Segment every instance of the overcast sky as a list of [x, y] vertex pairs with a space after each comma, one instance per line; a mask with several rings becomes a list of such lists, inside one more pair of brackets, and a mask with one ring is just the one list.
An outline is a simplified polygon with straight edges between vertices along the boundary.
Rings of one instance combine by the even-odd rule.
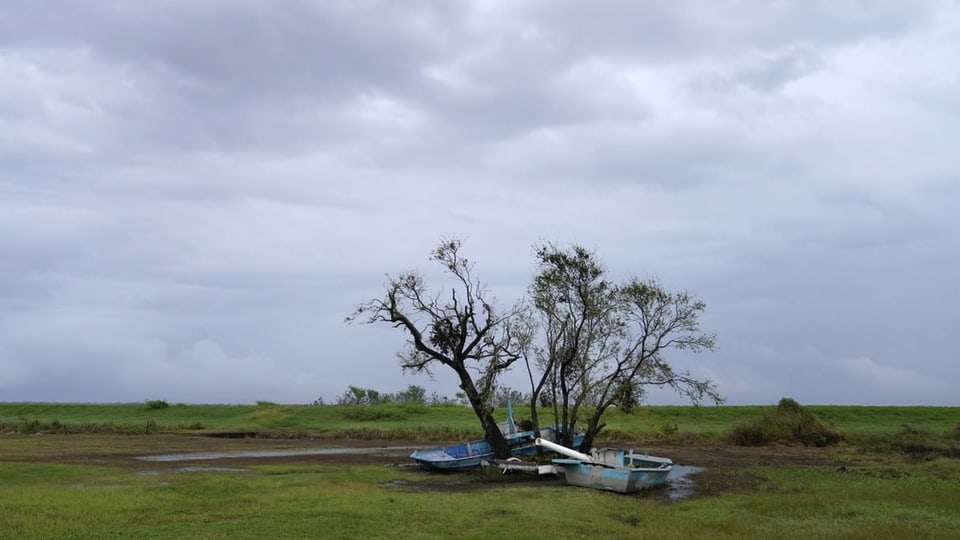
[[[0, 401], [33, 401], [247, 403], [262, 399], [292, 404], [335, 399], [349, 384], [395, 392], [413, 383], [450, 397], [458, 390], [451, 378], [402, 375], [396, 356], [405, 336], [394, 328], [343, 323], [358, 303], [380, 295], [387, 275], [414, 268], [435, 276], [428, 253], [444, 235], [464, 238], [464, 251], [503, 308], [522, 295], [534, 270], [533, 245], [544, 240], [595, 248], [615, 277], [657, 277], [671, 289], [688, 289], [707, 303], [702, 325], [719, 336], [715, 353], [671, 357], [678, 366], [714, 380], [730, 404], [767, 404], [789, 395], [802, 403], [960, 405], [958, 353], [960, 212], [960, 3], [949, 0], [648, 1], [480, 1], [0, 0]], [[675, 394], [654, 392], [651, 403], [683, 403]]]

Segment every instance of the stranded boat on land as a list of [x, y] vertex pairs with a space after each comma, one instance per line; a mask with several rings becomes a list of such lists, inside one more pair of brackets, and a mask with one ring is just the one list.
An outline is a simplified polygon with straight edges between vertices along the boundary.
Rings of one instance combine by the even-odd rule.
[[[444, 447], [414, 451], [409, 457], [425, 468], [444, 470], [451, 470], [478, 467], [485, 461], [492, 461], [495, 457], [494, 450], [487, 440], [477, 440]], [[535, 443], [537, 437], [535, 431], [522, 431], [504, 434], [513, 456], [517, 457], [534, 455], [537, 451]], [[555, 427], [541, 428], [541, 438], [549, 440], [558, 440], [560, 433]], [[574, 445], [579, 445], [583, 439], [583, 434], [579, 433], [574, 438]]]
[[[452, 470], [477, 467], [481, 466], [485, 461], [492, 461], [495, 457], [495, 453], [489, 442], [485, 440], [478, 440], [437, 448], [416, 450], [409, 456], [424, 468], [443, 470]], [[508, 402], [507, 409], [508, 419], [505, 425], [501, 425], [501, 429], [513, 456], [530, 456], [536, 454], [537, 448], [534, 441], [538, 438], [535, 431], [530, 430], [518, 431], [513, 419], [512, 406]], [[556, 441], [561, 439], [559, 429], [555, 427], [541, 428], [540, 438], [549, 441]], [[574, 438], [574, 445], [578, 446], [582, 441], [585, 434], [577, 433]]]
[[596, 449], [587, 455], [543, 439], [536, 439], [535, 444], [568, 457], [553, 459], [552, 462], [563, 475], [567, 484], [623, 493], [631, 493], [664, 484], [673, 467], [672, 459], [642, 454], [634, 454], [632, 450], [628, 451], [610, 448]]

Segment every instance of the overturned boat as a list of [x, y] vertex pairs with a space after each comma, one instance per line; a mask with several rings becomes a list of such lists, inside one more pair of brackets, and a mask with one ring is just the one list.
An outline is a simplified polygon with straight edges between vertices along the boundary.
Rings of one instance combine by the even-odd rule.
[[582, 453], [538, 437], [534, 444], [568, 457], [553, 459], [552, 462], [563, 475], [567, 484], [623, 493], [632, 493], [664, 484], [673, 468], [673, 463], [671, 459], [612, 448], [594, 449], [590, 455]]
[[[478, 440], [437, 448], [415, 450], [409, 457], [425, 468], [441, 470], [452, 470], [479, 467], [485, 462], [494, 461], [495, 453], [489, 442], [485, 440]], [[537, 451], [535, 442], [538, 438], [535, 431], [521, 431], [504, 434], [513, 456], [519, 457], [536, 455]], [[540, 440], [560, 440], [560, 432], [554, 427], [541, 428]], [[574, 444], [579, 444], [583, 439], [583, 433], [578, 433], [574, 438]], [[547, 452], [552, 451], [544, 447]]]
[[[425, 468], [440, 470], [452, 470], [479, 467], [485, 462], [494, 461], [495, 453], [492, 446], [488, 441], [482, 439], [438, 448], [415, 450], [409, 457]], [[555, 427], [541, 428], [539, 436], [534, 430], [518, 430], [513, 417], [512, 404], [507, 403], [507, 421], [499, 426], [513, 455], [518, 457], [535, 455], [538, 449], [535, 442], [538, 438], [548, 441], [562, 440], [560, 430]], [[574, 438], [574, 444], [578, 445], [583, 441], [584, 433], [577, 433]]]

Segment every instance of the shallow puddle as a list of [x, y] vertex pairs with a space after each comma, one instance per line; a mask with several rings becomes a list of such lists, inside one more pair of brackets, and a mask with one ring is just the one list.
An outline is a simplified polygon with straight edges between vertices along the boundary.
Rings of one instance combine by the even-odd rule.
[[682, 465], [674, 465], [672, 470], [667, 478], [667, 484], [666, 497], [671, 501], [678, 501], [687, 498], [694, 494], [696, 486], [694, 480], [689, 476], [705, 470], [701, 467]]
[[396, 447], [355, 448], [328, 448], [263, 450], [241, 451], [208, 452], [169, 454], [136, 457], [138, 460], [150, 462], [166, 462], [201, 461], [223, 459], [237, 459], [291, 457], [321, 455], [367, 454], [404, 455], [419, 447], [398, 446]]
[[190, 467], [183, 467], [158, 470], [146, 470], [138, 471], [137, 474], [143, 476], [154, 476], [163, 474], [180, 473], [222, 472], [235, 473], [249, 473], [251, 469], [231, 467], [204, 467], [192, 466]]

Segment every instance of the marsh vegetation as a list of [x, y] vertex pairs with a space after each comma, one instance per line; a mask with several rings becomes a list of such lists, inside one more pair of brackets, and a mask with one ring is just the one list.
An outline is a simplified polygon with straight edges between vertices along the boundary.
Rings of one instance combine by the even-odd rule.
[[[777, 442], [745, 447], [730, 443], [735, 426], [761, 418], [777, 407], [638, 407], [630, 415], [613, 408], [605, 417], [610, 427], [601, 443], [622, 444], [674, 458], [677, 463], [705, 467], [692, 477], [696, 486], [691, 497], [675, 502], [661, 492], [624, 496], [480, 472], [432, 475], [409, 466], [406, 450], [389, 448], [474, 437], [478, 434], [474, 414], [467, 407], [392, 404], [354, 407], [263, 404], [246, 406], [178, 405], [153, 410], [143, 404], [113, 405], [16, 404], [0, 404], [0, 514], [5, 516], [0, 538], [263, 538], [331, 537], [348, 538], [408, 537], [525, 538], [635, 537], [682, 538], [944, 538], [960, 530], [960, 462], [957, 458], [959, 409], [938, 407], [804, 407], [843, 436], [835, 445], [822, 446]], [[196, 454], [185, 462], [144, 461], [138, 457], [167, 453]], [[365, 452], [318, 451], [338, 447], [363, 447]], [[209, 437], [232, 432], [250, 433], [248, 438]], [[156, 422], [157, 432], [143, 434], [148, 419]], [[289, 449], [254, 458], [250, 452]], [[214, 461], [202, 457], [212, 452], [228, 452]]]

